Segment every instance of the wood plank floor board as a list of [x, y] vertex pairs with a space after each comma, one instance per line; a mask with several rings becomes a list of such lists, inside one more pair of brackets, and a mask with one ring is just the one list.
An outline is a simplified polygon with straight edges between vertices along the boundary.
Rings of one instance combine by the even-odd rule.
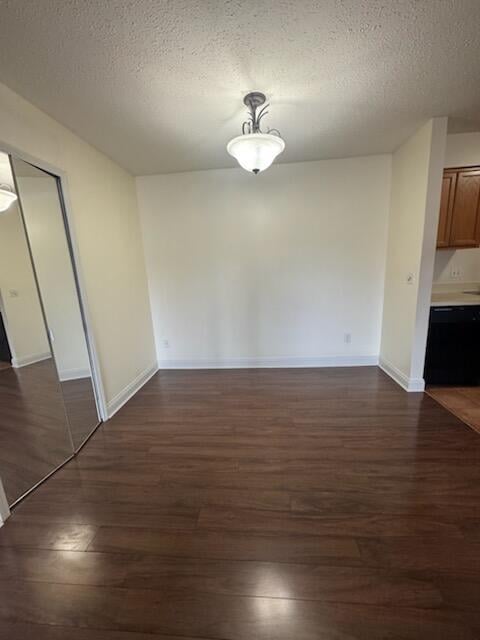
[[123, 586], [145, 589], [164, 589], [179, 591], [219, 594], [223, 595], [314, 600], [321, 602], [336, 602], [431, 608], [440, 606], [443, 602], [442, 595], [436, 585], [427, 579], [413, 578], [404, 574], [363, 567], [340, 567], [310, 564], [216, 561], [195, 559], [163, 558], [154, 563], [149, 555], [143, 555], [130, 563]]
[[108, 483], [120, 486], [150, 486], [159, 492], [197, 490], [211, 491], [218, 487], [223, 491], [252, 492], [252, 501], [255, 492], [278, 492], [295, 494], [306, 493], [318, 494], [319, 491], [338, 491], [340, 495], [350, 492], [370, 493], [373, 497], [380, 495], [406, 496], [410, 493], [413, 501], [431, 498], [434, 502], [437, 496], [451, 496], [463, 503], [474, 500], [478, 490], [478, 471], [474, 468], [470, 470], [466, 465], [461, 477], [450, 474], [438, 474], [434, 472], [419, 476], [405, 468], [403, 474], [396, 477], [389, 474], [387, 468], [384, 475], [378, 473], [370, 474], [366, 468], [365, 475], [322, 471], [317, 474], [290, 471], [260, 472], [210, 472], [204, 475], [199, 471], [192, 472], [188, 470], [171, 470], [159, 476], [151, 476], [142, 472], [137, 475], [132, 471], [128, 473], [119, 471], [102, 472], [94, 470], [61, 474], [63, 478], [80, 483]]
[[36, 492], [27, 498], [30, 504], [60, 502], [115, 503], [138, 505], [145, 504], [158, 507], [171, 508], [199, 509], [204, 506], [234, 506], [244, 508], [279, 510], [289, 509], [292, 501], [291, 493], [284, 491], [260, 490], [253, 492], [248, 489], [223, 488], [219, 487], [205, 488], [165, 485], [160, 481], [156, 484], [151, 486], [139, 485], [120, 485], [116, 482], [100, 481], [96, 482], [61, 479], [56, 476], [46, 485], [41, 493]]
[[73, 524], [42, 522], [18, 519], [16, 517], [10, 519], [0, 531], [0, 546], [26, 547], [42, 549], [74, 550], [79, 551], [85, 550], [96, 535], [98, 528], [89, 524]]
[[328, 536], [337, 535], [341, 531], [348, 531], [349, 535], [356, 538], [377, 536], [386, 537], [392, 536], [396, 537], [432, 535], [456, 539], [463, 538], [461, 529], [447, 520], [431, 518], [419, 515], [368, 514], [352, 515], [307, 515], [291, 512], [275, 512], [247, 509], [231, 509], [211, 507], [201, 508], [198, 528], [260, 532], [267, 532], [283, 535], [307, 535]]
[[13, 623], [8, 623], [4, 622], [0, 629], [0, 640], [21, 640], [33, 638], [36, 640], [67, 640], [215, 640], [210, 638], [195, 638], [183, 636], [174, 636], [158, 634], [103, 630], [99, 629], [45, 625], [37, 624]]
[[88, 469], [84, 470], [71, 466], [67, 465], [57, 472], [58, 478], [67, 479], [80, 483], [84, 481], [97, 482], [107, 482], [116, 483], [119, 485], [130, 485], [154, 487], [159, 484], [161, 478], [160, 473], [150, 470], [149, 467], [132, 465], [128, 467], [120, 467], [117, 469], [112, 466], [108, 468], [98, 469]]
[[14, 509], [12, 517], [0, 531], [0, 639], [73, 640], [314, 640], [478, 640], [480, 636], [480, 481], [480, 436], [426, 395], [405, 393], [375, 367], [341, 369], [161, 371], [134, 398], [94, 434], [81, 453]]
[[460, 544], [456, 544], [447, 539], [440, 539], [435, 536], [407, 538], [380, 537], [367, 539], [358, 539], [358, 543], [363, 563], [369, 566], [375, 566], [393, 570], [429, 572], [431, 575], [458, 576], [477, 578], [480, 574], [480, 541], [463, 538]]
[[[241, 464], [238, 471], [201, 473], [200, 471], [180, 470], [169, 470], [162, 473], [160, 478], [156, 478], [162, 487], [175, 486], [212, 488], [216, 487], [238, 489], [306, 492], [324, 490], [355, 491], [359, 490], [375, 493], [390, 494], [419, 493], [429, 495], [448, 493], [461, 495], [465, 493], [476, 495], [478, 490], [478, 466], [462, 465], [462, 474], [441, 472], [442, 465], [435, 464], [421, 471], [410, 465], [399, 467], [385, 465], [381, 468], [366, 464], [351, 469], [347, 466], [330, 465], [328, 469], [319, 463], [317, 472], [305, 470], [301, 464], [291, 465], [281, 465], [273, 461], [265, 461], [263, 472], [258, 465]], [[95, 471], [88, 471], [77, 477], [92, 481], [108, 477]], [[112, 471], [107, 476], [113, 481], [127, 483], [128, 478]], [[131, 476], [131, 482], [137, 482], [138, 478]]]
[[432, 519], [438, 517], [445, 522], [457, 523], [462, 522], [462, 532], [472, 513], [478, 509], [478, 495], [475, 487], [469, 492], [464, 490], [455, 492], [433, 493], [423, 491], [413, 495], [411, 491], [400, 491], [386, 494], [380, 491], [345, 491], [337, 490], [289, 492], [291, 498], [290, 507], [293, 512], [301, 514], [338, 515], [352, 516], [360, 514], [371, 514], [386, 513], [397, 516], [401, 515], [419, 517], [425, 516]]
[[[478, 444], [475, 442], [473, 458], [465, 457], [460, 465], [457, 459], [451, 460], [428, 460], [422, 459], [420, 464], [415, 459], [397, 460], [393, 454], [391, 461], [385, 454], [385, 459], [367, 458], [361, 455], [350, 460], [341, 459], [337, 461], [320, 457], [316, 459], [300, 459], [284, 460], [273, 457], [267, 457], [263, 460], [251, 459], [240, 460], [235, 470], [246, 476], [251, 473], [265, 474], [276, 473], [287, 474], [294, 482], [297, 475], [308, 475], [322, 477], [327, 474], [333, 477], [337, 482], [343, 478], [355, 478], [360, 482], [361, 477], [370, 482], [369, 488], [375, 491], [375, 486], [371, 482], [373, 478], [388, 478], [397, 483], [408, 482], [422, 482], [429, 479], [434, 480], [445, 478], [449, 478], [458, 483], [475, 476], [478, 469]], [[457, 470], [461, 466], [465, 474], [460, 475]], [[339, 466], [338, 462], [345, 462], [344, 466]], [[164, 471], [170, 470], [165, 466]]]
[[290, 536], [259, 534], [246, 534], [236, 531], [231, 532], [219, 531], [161, 531], [154, 529], [143, 529], [139, 527], [130, 527], [121, 529], [113, 527], [99, 527], [98, 531], [87, 549], [94, 551], [107, 551], [121, 553], [143, 552], [174, 557], [246, 560], [265, 560], [273, 562], [294, 562], [344, 565], [349, 566], [361, 563], [357, 542], [352, 537], [326, 536], [322, 537], [305, 535], [294, 539]]
[[277, 460], [296, 461], [300, 464], [304, 461], [312, 460], [318, 462], [347, 463], [353, 461], [372, 461], [387, 462], [388, 460], [401, 462], [433, 461], [444, 462], [449, 460], [460, 462], [464, 460], [478, 463], [478, 451], [466, 451], [460, 447], [442, 447], [437, 450], [427, 447], [420, 447], [414, 452], [411, 447], [395, 447], [393, 442], [392, 450], [384, 449], [373, 449], [366, 446], [358, 447], [348, 446], [317, 448], [312, 447], [303, 449], [288, 448], [262, 447], [258, 449], [234, 446], [230, 449], [226, 446], [222, 448], [209, 446], [195, 447], [160, 445], [151, 449], [144, 463], [160, 466], [164, 460], [190, 458], [203, 459], [208, 463], [215, 459], [217, 467], [219, 461], [240, 460], [263, 461], [265, 457]]
[[0, 580], [21, 580], [63, 584], [109, 586], [123, 586], [130, 571], [130, 565], [133, 559], [140, 561], [143, 559], [134, 556], [99, 553], [88, 553], [73, 551], [17, 547], [0, 547]]
[[126, 474], [146, 475], [160, 480], [162, 474], [170, 470], [179, 471], [195, 471], [204, 472], [209, 470], [214, 471], [238, 471], [238, 463], [236, 458], [224, 458], [213, 455], [207, 456], [195, 456], [190, 453], [188, 456], [162, 456], [156, 459], [146, 455], [136, 461], [134, 455], [130, 460], [126, 455], [125, 459], [117, 458], [110, 453], [104, 457], [100, 454], [93, 456], [83, 456], [79, 455], [74, 467], [62, 469], [66, 475], [68, 471], [73, 472], [74, 469], [80, 473], [99, 470], [116, 472], [120, 471]]
[[196, 528], [199, 510], [194, 508], [184, 507], [164, 507], [149, 503], [99, 502], [86, 502], [81, 500], [52, 502], [38, 500], [32, 501], [27, 498], [16, 508], [16, 522], [38, 522], [88, 525], [93, 522], [98, 526], [134, 527], [138, 525], [164, 529], [192, 529]]

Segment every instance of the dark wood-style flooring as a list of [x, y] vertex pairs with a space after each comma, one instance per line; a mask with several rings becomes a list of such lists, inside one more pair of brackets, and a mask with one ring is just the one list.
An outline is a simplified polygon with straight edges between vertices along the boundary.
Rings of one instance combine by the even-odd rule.
[[98, 430], [79, 455], [20, 504], [0, 533], [0, 638], [52, 640], [472, 640], [480, 638], [480, 437], [425, 394], [406, 394], [377, 368], [314, 370], [166, 371], [156, 375], [115, 417]]

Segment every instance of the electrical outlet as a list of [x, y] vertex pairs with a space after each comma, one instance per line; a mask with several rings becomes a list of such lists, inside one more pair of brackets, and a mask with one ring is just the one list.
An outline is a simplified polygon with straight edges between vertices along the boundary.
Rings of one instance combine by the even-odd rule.
[[407, 274], [406, 281], [408, 285], [413, 285], [415, 281], [415, 275], [413, 272], [410, 272]]
[[452, 267], [450, 271], [450, 275], [451, 279], [460, 279], [462, 276], [462, 269], [459, 267]]
[[352, 338], [351, 333], [345, 333], [344, 336], [344, 341], [346, 344], [350, 344]]
[[168, 339], [164, 339], [163, 342], [163, 348], [168, 349], [170, 346], [169, 341]]

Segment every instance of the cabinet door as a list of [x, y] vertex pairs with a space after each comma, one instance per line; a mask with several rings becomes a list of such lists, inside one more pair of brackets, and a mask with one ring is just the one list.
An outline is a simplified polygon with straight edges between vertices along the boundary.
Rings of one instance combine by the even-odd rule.
[[458, 171], [457, 177], [453, 208], [450, 238], [450, 246], [455, 247], [474, 247], [479, 245], [478, 213], [480, 196], [480, 169]]
[[452, 222], [452, 214], [455, 192], [456, 179], [457, 175], [455, 172], [449, 172], [445, 171], [443, 177], [441, 199], [438, 230], [437, 239], [437, 248], [444, 248], [450, 246], [450, 237]]

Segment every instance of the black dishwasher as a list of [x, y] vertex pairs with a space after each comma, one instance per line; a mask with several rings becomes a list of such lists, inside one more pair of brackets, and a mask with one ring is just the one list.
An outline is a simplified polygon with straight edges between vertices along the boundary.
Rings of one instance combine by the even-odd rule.
[[468, 306], [435, 306], [431, 307], [424, 376], [426, 384], [436, 385], [477, 386], [480, 382], [480, 306], [476, 305]]

